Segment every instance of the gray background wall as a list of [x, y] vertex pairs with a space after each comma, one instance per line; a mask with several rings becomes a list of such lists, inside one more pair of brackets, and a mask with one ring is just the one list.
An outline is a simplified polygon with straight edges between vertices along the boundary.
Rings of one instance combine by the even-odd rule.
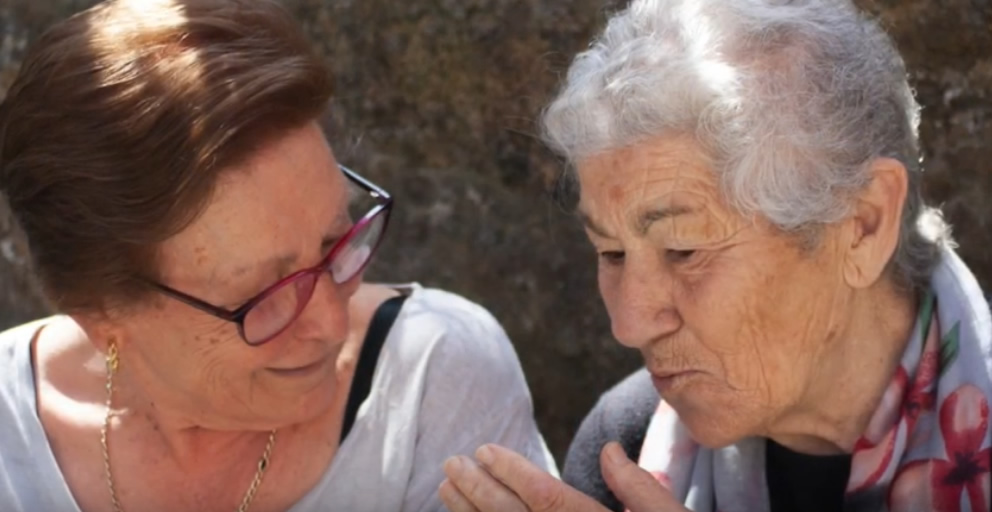
[[[538, 419], [556, 456], [561, 457], [576, 426], [602, 390], [638, 365], [638, 356], [622, 349], [610, 339], [607, 319], [595, 291], [594, 257], [575, 222], [545, 199], [543, 175], [557, 170], [558, 162], [535, 138], [535, 116], [556, 86], [572, 55], [585, 47], [619, 0], [285, 0], [303, 22], [336, 74], [337, 92], [330, 135], [340, 160], [392, 190], [399, 199], [391, 230], [369, 277], [392, 281], [413, 280], [454, 290], [485, 305], [502, 321], [518, 349], [534, 395]], [[903, 51], [925, 110], [922, 132], [926, 154], [926, 195], [944, 205], [961, 245], [961, 253], [987, 285], [992, 282], [992, 211], [986, 201], [992, 179], [992, 0], [859, 0], [860, 5], [881, 19]], [[91, 0], [0, 0], [0, 96], [12, 80], [25, 45], [48, 24], [95, 2]], [[23, 243], [12, 230], [7, 212], [0, 207], [0, 329], [44, 313], [44, 307], [25, 276]]]

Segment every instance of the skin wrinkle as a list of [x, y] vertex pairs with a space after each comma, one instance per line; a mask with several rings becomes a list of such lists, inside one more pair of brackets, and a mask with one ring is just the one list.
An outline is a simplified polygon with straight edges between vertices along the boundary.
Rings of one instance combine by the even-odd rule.
[[[218, 351], [209, 344], [202, 343], [202, 337], [225, 339], [229, 338], [228, 334], [224, 332], [221, 325], [207, 319], [205, 314], [189, 321], [193, 331], [200, 333], [198, 337], [194, 339], [194, 343], [191, 344], [182, 339], [170, 340], [165, 342], [176, 344], [175, 349], [190, 353], [196, 359], [209, 362], [217, 358], [213, 354]], [[157, 378], [169, 378], [166, 374], [158, 371], [160, 368], [147, 358], [143, 352], [135, 351], [129, 357], [139, 359], [140, 367], [151, 369]]]
[[[771, 363], [766, 361], [761, 348], [757, 343], [762, 337], [762, 333], [769, 327], [762, 323], [756, 296], [752, 296], [745, 302], [744, 311], [741, 316], [752, 319], [752, 322], [747, 322], [743, 325], [749, 334], [745, 337], [749, 342], [749, 353], [758, 360], [756, 365], [743, 365], [747, 369], [752, 369], [744, 374], [740, 384], [736, 384], [732, 381], [728, 382], [731, 388], [737, 391], [761, 396], [757, 403], [763, 405], [773, 401], [773, 394], [771, 388], [771, 374], [768, 370]], [[762, 288], [767, 288], [767, 281]]]
[[[729, 380], [728, 384], [733, 390], [746, 393], [755, 388], [756, 383], [759, 388], [755, 392], [764, 395], [764, 401], [759, 400], [758, 404], [770, 401], [772, 395], [767, 371], [767, 365], [762, 356], [762, 350], [755, 342], [761, 338], [761, 332], [766, 328], [759, 321], [747, 322], [743, 326], [747, 333], [745, 339], [749, 340], [749, 353], [758, 360], [758, 365], [743, 365], [746, 368], [754, 370], [745, 374], [740, 385]], [[745, 301], [743, 306], [744, 310], [741, 316], [745, 318], [760, 318], [752, 301]], [[724, 366], [723, 370], [729, 374], [728, 368]]]
[[[812, 317], [808, 317], [804, 323], [803, 339], [812, 339], [816, 337], [818, 332], [820, 332], [820, 327], [815, 324]], [[830, 319], [834, 316], [835, 312], [833, 306], [826, 308], [828, 316], [826, 323], [828, 326], [831, 325]], [[814, 298], [814, 309], [818, 310], [821, 308], [816, 307], [821, 298], [818, 296]], [[803, 394], [807, 394], [811, 391], [808, 385], [803, 388]], [[774, 422], [770, 422], [766, 429], [770, 429], [773, 428]], [[825, 339], [829, 342], [830, 339], [829, 331]], [[826, 347], [820, 347], [820, 354]], [[815, 373], [815, 367], [811, 368], [811, 372]], [[813, 360], [819, 360], [819, 357], [814, 357]]]
[[653, 224], [664, 221], [675, 221], [679, 217], [693, 213], [692, 209], [685, 207], [675, 206], [671, 207], [656, 209], [649, 209], [638, 216], [638, 231], [641, 236], [645, 236]]
[[[840, 319], [836, 318], [840, 313], [841, 309], [837, 303], [842, 300], [840, 291], [844, 286], [842, 281], [838, 280], [834, 285], [835, 290], [833, 294], [834, 303], [830, 309], [829, 325], [834, 326], [840, 325], [843, 323]], [[814, 370], [826, 376], [828, 370], [821, 365], [814, 368]], [[832, 327], [830, 340], [836, 341], [837, 329]], [[846, 387], [849, 383], [845, 381], [841, 381], [837, 385]], [[886, 316], [879, 313], [878, 318], [882, 319]], [[881, 358], [876, 356], [876, 362], [882, 362]], [[869, 342], [874, 342], [877, 340], [869, 340]], [[842, 426], [837, 425], [838, 429]], [[844, 346], [839, 349], [843, 350]]]
[[[743, 209], [762, 213], [787, 230], [832, 223], [850, 215], [844, 200], [854, 198], [872, 176], [857, 165], [872, 160], [882, 147], [909, 167], [912, 185], [902, 231], [913, 232], [918, 212], [934, 220], [934, 237], [947, 239], [947, 228], [919, 197], [918, 140], [919, 109], [906, 82], [905, 65], [880, 28], [848, 12], [839, 17], [821, 10], [822, 4], [796, 7], [800, 15], [785, 14], [754, 4], [755, 11], [744, 13], [711, 1], [712, 12], [693, 13], [684, 18], [672, 18], [661, 3], [650, 3], [619, 15], [570, 68], [567, 82], [543, 115], [544, 138], [572, 165], [592, 156], [640, 142], [645, 134], [683, 131], [697, 135], [719, 161], [725, 192]], [[936, 242], [915, 234], [903, 239], [892, 263], [894, 274], [908, 286], [924, 289], [936, 257]], [[681, 43], [671, 54], [664, 49], [671, 41], [658, 34], [659, 29]], [[777, 25], [773, 35], [754, 24], [759, 18]], [[667, 55], [671, 58], [651, 59], [645, 66], [644, 55]], [[715, 39], [705, 31], [719, 27]], [[697, 6], [683, 0], [678, 5]], [[812, 230], [803, 234], [816, 238]]]
[[[904, 304], [884, 282], [863, 293], [849, 281], [845, 264], [860, 269], [871, 268], [885, 237], [865, 237], [859, 229], [869, 216], [825, 227], [820, 245], [807, 249], [764, 219], [741, 215], [724, 201], [717, 179], [698, 145], [687, 136], [660, 136], [639, 144], [593, 156], [579, 163], [580, 218], [585, 218], [590, 241], [600, 254], [599, 286], [618, 341], [641, 352], [648, 370], [661, 376], [692, 369], [698, 371], [662, 389], [663, 399], [676, 409], [696, 440], [707, 446], [721, 446], [746, 436], [763, 435], [807, 453], [829, 453], [850, 449], [859, 431], [859, 416], [874, 406], [870, 401], [884, 389], [879, 372], [861, 371], [879, 367], [866, 361], [887, 360], [906, 336], [898, 327], [878, 327], [874, 302], [883, 302], [898, 317]], [[879, 211], [879, 194], [862, 206], [869, 212]], [[855, 252], [854, 236], [864, 238], [867, 249]], [[678, 215], [657, 215], [666, 210], [683, 211]], [[656, 219], [643, 231], [644, 217]]]
[[[681, 224], [679, 221], [685, 217], [685, 215], [675, 216], [668, 218], [671, 225], [670, 231], [672, 240], [677, 245], [679, 241], [683, 239], [685, 235], [679, 228]], [[672, 187], [674, 190], [685, 189], [690, 189], [690, 195], [692, 194], [691, 187], [682, 186], [683, 178], [684, 166], [680, 165], [677, 165]], [[674, 203], [674, 199], [669, 201]]]

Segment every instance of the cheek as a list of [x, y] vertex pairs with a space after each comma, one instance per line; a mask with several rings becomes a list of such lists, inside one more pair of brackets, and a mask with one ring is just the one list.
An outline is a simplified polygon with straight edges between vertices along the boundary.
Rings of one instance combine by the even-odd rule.
[[760, 287], [753, 283], [756, 276], [748, 273], [736, 259], [717, 255], [697, 267], [679, 272], [675, 281], [674, 298], [677, 308], [686, 328], [698, 335], [699, 341], [706, 349], [719, 355], [733, 354], [741, 351], [744, 344], [742, 328], [747, 328], [748, 319], [752, 318], [757, 296], [760, 296]]
[[600, 296], [608, 313], [612, 316], [613, 309], [616, 305], [618, 298], [618, 287], [620, 283], [620, 275], [618, 270], [604, 265], [599, 265], [597, 273], [597, 282]]
[[776, 401], [772, 395], [781, 388], [778, 377], [787, 373], [780, 366], [776, 320], [777, 315], [774, 294], [777, 279], [774, 275], [748, 264], [749, 260], [728, 254], [716, 257], [703, 268], [680, 278], [677, 290], [678, 307], [686, 328], [691, 331], [717, 379], [736, 393], [745, 393], [764, 403]]
[[212, 318], [206, 315], [174, 315], [164, 314], [143, 322], [143, 332], [136, 334], [136, 342], [148, 365], [165, 378], [174, 382], [189, 381], [184, 387], [195, 386], [197, 381], [208, 379], [233, 378], [243, 371], [249, 371], [254, 365], [252, 359], [263, 355], [265, 348], [251, 349], [244, 344], [239, 335], [235, 324]]
[[277, 348], [276, 341], [257, 347], [251, 347], [244, 343], [233, 324], [227, 325], [221, 324], [190, 332], [187, 339], [191, 340], [186, 347], [188, 351], [183, 357], [199, 374], [216, 376], [222, 374], [225, 378], [233, 379], [248, 373], [263, 365], [272, 358], [270, 354]]
[[719, 316], [720, 329], [733, 341], [734, 346], [721, 346], [729, 384], [734, 388], [756, 393], [764, 404], [774, 407], [786, 406], [797, 400], [816, 361], [813, 347], [824, 334], [818, 322], [819, 301], [815, 300], [816, 268], [807, 268], [790, 258], [783, 259], [767, 258], [764, 262], [770, 263], [739, 276], [739, 286], [723, 295], [722, 300], [728, 314]]

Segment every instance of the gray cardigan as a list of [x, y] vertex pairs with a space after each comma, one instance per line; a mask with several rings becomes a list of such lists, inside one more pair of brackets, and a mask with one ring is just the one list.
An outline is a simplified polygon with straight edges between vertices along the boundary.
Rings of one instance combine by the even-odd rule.
[[606, 485], [600, 470], [599, 457], [603, 446], [610, 441], [618, 441], [632, 460], [637, 460], [651, 416], [658, 406], [660, 398], [646, 370], [640, 369], [627, 377], [602, 395], [595, 406], [584, 419], [568, 450], [564, 464], [562, 475], [563, 481], [595, 499], [612, 511], [622, 512], [624, 507]]

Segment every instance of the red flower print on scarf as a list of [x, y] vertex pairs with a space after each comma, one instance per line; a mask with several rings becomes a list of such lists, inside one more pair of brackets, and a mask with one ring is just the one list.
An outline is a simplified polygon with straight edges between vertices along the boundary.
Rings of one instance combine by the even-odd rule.
[[[969, 383], [960, 387], [947, 397], [941, 406], [939, 421], [946, 454], [944, 458], [938, 458], [915, 461], [901, 468], [889, 493], [889, 505], [892, 512], [905, 512], [923, 510], [936, 512], [987, 511], [992, 503], [990, 499], [990, 448], [981, 449], [981, 445], [989, 426], [989, 404], [981, 390]], [[962, 504], [970, 505], [962, 509]]]
[[935, 386], [938, 376], [938, 340], [939, 336], [937, 322], [931, 321], [915, 379], [910, 383], [907, 371], [902, 365], [898, 368], [893, 379], [883, 395], [879, 408], [873, 416], [863, 437], [856, 443], [853, 454], [851, 475], [848, 486], [848, 493], [856, 493], [877, 485], [889, 470], [895, 471], [893, 465], [897, 442], [907, 443], [921, 415], [933, 411], [935, 402]]

